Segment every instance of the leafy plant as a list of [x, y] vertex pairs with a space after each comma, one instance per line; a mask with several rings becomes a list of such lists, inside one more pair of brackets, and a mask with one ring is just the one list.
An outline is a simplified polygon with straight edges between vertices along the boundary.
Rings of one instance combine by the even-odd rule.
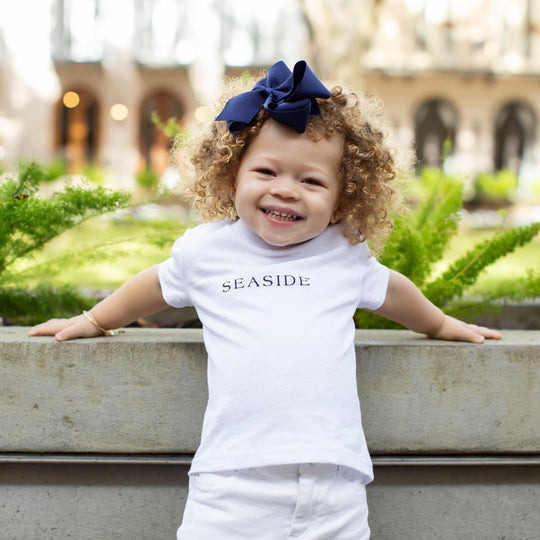
[[42, 168], [46, 174], [42, 180], [42, 182], [51, 181], [63, 176], [67, 175], [68, 171], [67, 163], [61, 158], [57, 158], [43, 165]]
[[156, 172], [149, 168], [146, 168], [136, 173], [136, 181], [137, 185], [145, 189], [151, 190], [156, 188], [159, 182], [159, 177]]
[[70, 285], [64, 285], [56, 288], [46, 284], [41, 284], [33, 288], [5, 287], [0, 288], [0, 310], [2, 317], [22, 325], [31, 325], [48, 319], [52, 317], [62, 317], [71, 316], [84, 310], [88, 310], [95, 304], [95, 300], [84, 296]]
[[95, 183], [100, 185], [104, 182], [106, 174], [104, 170], [100, 167], [94, 164], [90, 163], [85, 166], [83, 170], [83, 176], [88, 179]]
[[161, 120], [157, 111], [152, 111], [150, 118], [151, 122], [156, 126], [156, 128], [163, 132], [168, 138], [172, 139], [179, 135], [183, 130], [180, 125], [177, 118], [174, 116], [168, 118], [166, 122], [164, 122]]
[[[408, 215], [396, 217], [394, 228], [387, 241], [380, 257], [382, 263], [410, 278], [432, 302], [449, 314], [470, 319], [489, 309], [497, 309], [496, 303], [540, 296], [540, 270], [530, 270], [518, 279], [501, 283], [497, 288], [478, 297], [467, 294], [486, 268], [521, 246], [533, 240], [540, 231], [540, 221], [527, 226], [497, 231], [491, 239], [479, 243], [452, 263], [442, 274], [436, 276], [435, 267], [443, 256], [452, 238], [457, 234], [463, 197], [462, 181], [458, 178], [450, 176], [438, 169], [425, 169], [419, 181], [424, 193], [416, 207]], [[363, 328], [397, 328], [401, 326], [369, 312], [358, 310], [355, 315], [356, 326]]]
[[498, 202], [509, 201], [511, 197], [516, 190], [518, 185], [518, 178], [515, 172], [508, 169], [503, 169], [495, 173], [482, 173], [477, 176], [475, 183], [476, 198], [482, 201], [487, 201]]
[[29, 312], [40, 318], [40, 313], [45, 313], [49, 316], [65, 316], [81, 310], [88, 306], [88, 302], [72, 287], [67, 286], [52, 288], [46, 284], [47, 272], [42, 274], [40, 283], [32, 287], [25, 286], [24, 270], [17, 268], [22, 259], [27, 259], [50, 240], [64, 231], [77, 225], [92, 217], [125, 207], [129, 204], [130, 198], [129, 194], [107, 190], [100, 186], [90, 188], [86, 185], [66, 184], [63, 190], [48, 198], [41, 198], [39, 192], [39, 185], [50, 178], [50, 173], [36, 163], [22, 163], [16, 177], [9, 177], [0, 184], [0, 316], [21, 321]]

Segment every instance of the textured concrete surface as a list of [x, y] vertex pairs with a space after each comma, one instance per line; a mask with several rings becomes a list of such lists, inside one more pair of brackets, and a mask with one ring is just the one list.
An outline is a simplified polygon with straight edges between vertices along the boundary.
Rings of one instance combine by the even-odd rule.
[[186, 467], [139, 466], [102, 466], [15, 464], [7, 465], [0, 463], [0, 539], [8, 540], [173, 540], [181, 520], [186, 497], [188, 480]]
[[[6, 464], [0, 463], [0, 519], [2, 540], [173, 540], [180, 521], [187, 494], [187, 466]], [[540, 523], [538, 504], [540, 497], [540, 467], [376, 467], [374, 482], [368, 486], [368, 499], [372, 540], [537, 540]]]
[[58, 343], [51, 338], [26, 338], [26, 328], [0, 329], [0, 411], [0, 451], [133, 452], [193, 452], [198, 444], [202, 419], [207, 397], [205, 351], [197, 332], [129, 330], [113, 338], [97, 338]]
[[[0, 538], [8, 540], [160, 540], [173, 539], [186, 501], [188, 460], [197, 445], [206, 398], [206, 359], [200, 330], [126, 330], [117, 337], [57, 343], [51, 338], [28, 338], [26, 328], [0, 327]], [[540, 523], [540, 332], [506, 331], [502, 341], [476, 345], [430, 341], [406, 331], [361, 331], [357, 332], [358, 381], [368, 442], [375, 457], [375, 481], [367, 487], [373, 540], [503, 540], [537, 540]]]
[[[193, 453], [197, 447], [206, 399], [206, 358], [200, 330], [172, 329], [148, 330], [128, 329], [114, 338], [97, 338], [58, 343], [51, 337], [28, 338], [26, 328], [0, 327], [0, 452]], [[433, 341], [406, 331], [357, 331], [358, 381], [367, 439], [373, 453], [509, 453], [540, 452], [540, 331], [506, 331], [502, 341], [479, 345]]]
[[377, 333], [376, 337], [359, 333], [357, 346], [358, 366], [358, 378], [366, 435], [373, 453], [516, 453], [540, 451], [540, 332], [506, 331], [502, 341], [489, 341], [481, 345], [443, 342], [424, 339], [407, 332]]
[[370, 524], [373, 540], [538, 540], [540, 528], [540, 467], [431, 467], [395, 468], [375, 467], [375, 482], [368, 486], [368, 502], [370, 510]]

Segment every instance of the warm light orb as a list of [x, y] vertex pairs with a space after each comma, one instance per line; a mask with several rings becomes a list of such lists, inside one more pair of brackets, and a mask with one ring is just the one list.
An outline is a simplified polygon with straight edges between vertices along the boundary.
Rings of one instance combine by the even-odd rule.
[[122, 121], [126, 119], [128, 115], [128, 109], [125, 105], [120, 103], [113, 104], [110, 110], [110, 114], [113, 119], [117, 121]]
[[69, 91], [65, 93], [63, 97], [63, 101], [64, 105], [68, 108], [74, 108], [78, 105], [80, 101], [80, 97], [79, 94], [73, 91]]

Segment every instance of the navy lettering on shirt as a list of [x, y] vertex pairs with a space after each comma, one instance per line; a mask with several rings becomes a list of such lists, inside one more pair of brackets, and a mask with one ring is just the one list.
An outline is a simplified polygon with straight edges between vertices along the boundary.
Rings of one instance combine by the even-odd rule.
[[305, 276], [297, 276], [289, 274], [268, 274], [261, 276], [239, 276], [223, 282], [222, 285], [222, 293], [227, 293], [235, 290], [265, 287], [306, 287], [310, 286], [310, 278]]

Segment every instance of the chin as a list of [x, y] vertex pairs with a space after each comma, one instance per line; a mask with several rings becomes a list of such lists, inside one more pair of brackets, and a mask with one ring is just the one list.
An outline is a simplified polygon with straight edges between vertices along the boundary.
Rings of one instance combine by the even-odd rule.
[[275, 247], [283, 247], [292, 246], [296, 245], [301, 244], [311, 239], [311, 238], [284, 239], [276, 238], [269, 238], [261, 235], [262, 240], [263, 240], [268, 244]]

